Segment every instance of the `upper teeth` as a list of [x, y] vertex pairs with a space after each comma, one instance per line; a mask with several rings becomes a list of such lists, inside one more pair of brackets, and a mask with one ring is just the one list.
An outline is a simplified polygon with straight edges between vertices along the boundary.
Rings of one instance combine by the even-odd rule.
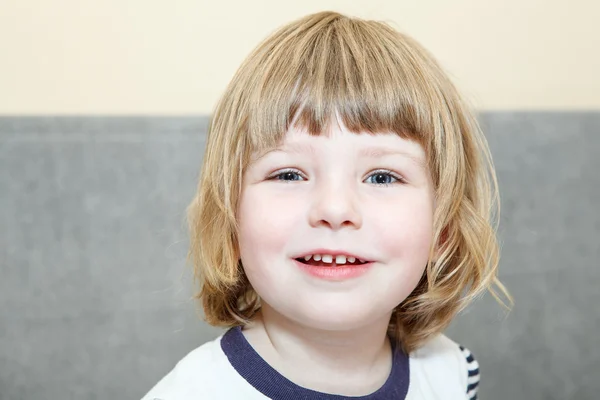
[[[321, 261], [324, 263], [332, 263], [334, 259], [334, 256], [326, 254], [316, 254], [312, 255], [307, 255], [303, 257], [306, 262], [312, 258], [316, 261]], [[349, 263], [353, 263], [358, 260], [360, 263], [365, 261], [361, 259], [357, 259], [354, 257], [347, 257], [343, 255], [336, 255], [335, 258], [335, 264], [345, 264], [347, 260]]]

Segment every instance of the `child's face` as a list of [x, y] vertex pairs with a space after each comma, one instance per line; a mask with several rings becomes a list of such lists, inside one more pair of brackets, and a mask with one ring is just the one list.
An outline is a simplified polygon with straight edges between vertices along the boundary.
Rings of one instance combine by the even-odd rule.
[[[355, 134], [336, 126], [329, 135], [311, 136], [303, 130], [291, 129], [286, 135], [281, 147], [252, 163], [244, 173], [243, 189], [238, 212], [240, 226], [239, 239], [241, 259], [248, 278], [264, 304], [290, 320], [308, 327], [328, 330], [357, 328], [389, 317], [393, 309], [413, 291], [426, 268], [433, 232], [434, 191], [422, 146], [393, 134]], [[339, 266], [310, 267], [298, 261], [298, 257], [328, 250], [354, 255], [370, 262], [361, 267], [345, 267], [337, 271], [328, 270]]]

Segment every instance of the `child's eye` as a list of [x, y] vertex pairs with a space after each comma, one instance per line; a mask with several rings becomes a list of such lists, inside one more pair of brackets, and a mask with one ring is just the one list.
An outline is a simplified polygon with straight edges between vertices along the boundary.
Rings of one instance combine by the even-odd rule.
[[376, 171], [367, 177], [366, 182], [377, 185], [386, 186], [396, 183], [404, 183], [404, 180], [400, 177], [396, 175], [389, 171], [382, 170], [380, 171]]
[[[404, 183], [404, 181], [401, 177], [397, 176], [390, 171], [382, 170], [380, 171], [376, 171], [369, 176], [366, 180], [367, 182], [375, 185], [386, 186], [397, 183]], [[290, 169], [281, 171], [280, 171], [270, 176], [267, 180], [275, 180], [289, 182], [305, 180], [300, 172], [296, 170]]]
[[297, 171], [295, 170], [284, 170], [272, 175], [267, 179], [271, 180], [290, 181], [298, 181], [303, 179], [302, 175]]

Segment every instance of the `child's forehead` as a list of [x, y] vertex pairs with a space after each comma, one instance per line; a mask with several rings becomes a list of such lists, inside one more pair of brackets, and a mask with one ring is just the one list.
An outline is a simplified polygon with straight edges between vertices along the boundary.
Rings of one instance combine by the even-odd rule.
[[368, 132], [363, 130], [359, 131], [351, 131], [342, 124], [337, 124], [329, 129], [323, 131], [318, 134], [310, 134], [307, 129], [300, 127], [292, 127], [285, 132], [277, 143], [276, 147], [294, 147], [306, 145], [320, 146], [330, 143], [349, 142], [359, 145], [382, 145], [397, 146], [402, 145], [409, 146], [420, 145], [414, 141], [403, 137], [397, 133], [389, 131]]
[[300, 126], [291, 127], [273, 144], [254, 151], [252, 159], [256, 160], [274, 151], [280, 151], [293, 154], [315, 154], [333, 147], [338, 148], [342, 146], [355, 150], [357, 155], [374, 157], [392, 154], [402, 154], [414, 159], [422, 166], [426, 166], [426, 156], [424, 148], [419, 142], [404, 135], [389, 131], [373, 132], [360, 131], [352, 132], [341, 123], [317, 134], [311, 134], [307, 129]]

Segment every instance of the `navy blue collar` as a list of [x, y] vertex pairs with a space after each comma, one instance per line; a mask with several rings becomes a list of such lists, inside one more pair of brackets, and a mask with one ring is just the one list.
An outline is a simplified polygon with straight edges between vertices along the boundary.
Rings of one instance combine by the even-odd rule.
[[295, 384], [283, 376], [269, 365], [254, 349], [249, 343], [238, 326], [230, 329], [224, 334], [221, 340], [221, 347], [233, 367], [250, 385], [269, 398], [279, 400], [380, 400], [404, 400], [408, 391], [409, 381], [409, 360], [406, 354], [393, 345], [393, 359], [391, 373], [383, 386], [376, 391], [366, 396], [350, 397], [323, 393], [304, 388]]

